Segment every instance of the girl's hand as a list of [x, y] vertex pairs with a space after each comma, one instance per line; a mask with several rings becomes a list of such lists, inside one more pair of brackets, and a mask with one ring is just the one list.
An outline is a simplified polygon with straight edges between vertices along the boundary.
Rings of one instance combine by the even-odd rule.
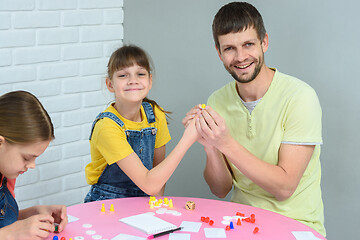
[[195, 118], [198, 113], [199, 113], [201, 108], [201, 104], [199, 104], [194, 107], [187, 113], [186, 114], [182, 121], [182, 123], [184, 126], [185, 128], [188, 125], [191, 120]]
[[19, 220], [10, 225], [7, 226], [0, 229], [0, 239], [25, 240], [40, 240], [46, 238], [49, 234], [55, 230], [54, 219], [51, 215], [40, 214], [36, 215], [30, 217], [23, 220]]
[[67, 214], [67, 210], [65, 205], [41, 205], [43, 206], [38, 206], [38, 210], [37, 208], [39, 214], [46, 214], [51, 215], [54, 219], [54, 223], [60, 224], [58, 226], [58, 232], [62, 232], [68, 222]]

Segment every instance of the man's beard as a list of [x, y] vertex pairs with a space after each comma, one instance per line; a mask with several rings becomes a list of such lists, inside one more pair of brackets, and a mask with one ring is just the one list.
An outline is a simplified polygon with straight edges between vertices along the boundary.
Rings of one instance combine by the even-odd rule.
[[[260, 72], [264, 62], [263, 59], [264, 59], [264, 55], [263, 57], [260, 57], [258, 61], [254, 62], [256, 65], [254, 71], [251, 76], [246, 78], [244, 76], [243, 78], [236, 73], [236, 72], [232, 70], [228, 67], [224, 65], [226, 69], [237, 82], [242, 83], [248, 83], [252, 81], [257, 77]], [[232, 65], [234, 65], [234, 66], [238, 63]]]

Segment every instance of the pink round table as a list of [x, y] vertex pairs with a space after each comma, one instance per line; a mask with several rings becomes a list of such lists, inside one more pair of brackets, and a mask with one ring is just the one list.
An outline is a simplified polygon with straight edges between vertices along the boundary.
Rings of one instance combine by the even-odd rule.
[[[71, 239], [76, 240], [78, 236], [93, 240], [95, 236], [101, 239], [106, 239], [110, 240], [121, 233], [146, 238], [148, 235], [118, 220], [122, 218], [143, 213], [154, 212], [155, 216], [178, 226], [184, 221], [197, 222], [202, 223], [199, 232], [193, 232], [177, 231], [174, 233], [185, 233], [190, 234], [192, 240], [206, 240], [204, 228], [220, 228], [225, 229], [227, 226], [222, 223], [224, 216], [236, 216], [237, 212], [242, 213], [249, 218], [253, 213], [255, 216], [255, 223], [247, 222], [242, 220], [239, 227], [234, 220], [234, 229], [229, 230], [225, 230], [226, 238], [220, 238], [235, 240], [243, 239], [262, 240], [266, 239], [287, 240], [296, 239], [291, 231], [311, 231], [318, 239], [325, 239], [323, 236], [311, 228], [295, 220], [273, 212], [262, 209], [235, 203], [223, 201], [198, 198], [182, 197], [166, 197], [172, 199], [173, 207], [166, 207], [167, 209], [182, 213], [179, 217], [172, 214], [159, 214], [155, 212], [160, 208], [150, 208], [148, 197], [138, 197], [134, 198], [128, 198], [107, 200], [76, 205], [67, 208], [68, 215], [79, 219], [68, 224], [63, 232], [55, 234], [51, 234], [47, 239], [52, 240], [54, 235], [58, 236], [59, 240], [63, 237], [67, 240]], [[195, 204], [195, 210], [190, 210], [184, 209], [187, 201], [193, 201]], [[208, 217], [215, 222], [211, 227], [209, 223], [201, 222], [201, 217]], [[155, 239], [162, 240], [169, 239], [169, 235], [165, 235]], [[253, 232], [255, 227], [259, 227], [259, 231], [255, 234]], [[105, 207], [105, 212], [100, 211], [103, 203]], [[109, 211], [112, 203], [114, 207], [114, 212]], [[157, 199], [164, 199], [165, 197], [157, 197]]]

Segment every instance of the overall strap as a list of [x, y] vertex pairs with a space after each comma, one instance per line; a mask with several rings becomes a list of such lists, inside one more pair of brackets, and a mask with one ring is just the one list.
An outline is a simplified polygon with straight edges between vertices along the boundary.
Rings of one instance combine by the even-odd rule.
[[123, 121], [118, 118], [114, 113], [108, 112], [103, 112], [99, 114], [98, 114], [92, 125], [91, 132], [89, 138], [90, 141], [91, 139], [91, 138], [95, 125], [99, 120], [104, 118], [106, 117], [111, 119], [117, 123], [120, 127], [123, 127], [124, 125]]
[[143, 102], [142, 105], [143, 107], [148, 120], [148, 123], [154, 123], [155, 121], [155, 115], [152, 107], [150, 103], [148, 102]]

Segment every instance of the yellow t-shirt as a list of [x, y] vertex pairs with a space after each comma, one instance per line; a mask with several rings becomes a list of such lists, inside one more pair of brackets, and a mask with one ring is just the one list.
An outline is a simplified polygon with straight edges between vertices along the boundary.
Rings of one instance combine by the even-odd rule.
[[134, 152], [126, 137], [125, 130], [140, 130], [146, 128], [153, 127], [157, 128], [155, 143], [155, 149], [164, 146], [171, 139], [168, 128], [165, 114], [156, 106], [154, 110], [155, 118], [155, 123], [149, 123], [142, 105], [141, 110], [142, 122], [134, 122], [126, 119], [119, 114], [115, 108], [111, 105], [104, 112], [110, 112], [114, 114], [122, 120], [124, 124], [123, 128], [119, 126], [116, 122], [109, 118], [105, 117], [97, 122], [94, 128], [90, 142], [91, 161], [85, 168], [85, 174], [87, 183], [91, 185], [96, 184], [99, 178], [107, 165], [108, 163], [110, 165], [128, 156], [133, 152]]
[[321, 194], [320, 181], [321, 177], [320, 154], [320, 146], [322, 142], [321, 130], [322, 113], [318, 98], [314, 90], [304, 82], [290, 76], [281, 73], [276, 70], [273, 80], [267, 92], [257, 104], [251, 114], [243, 104], [237, 92], [235, 81], [228, 84], [213, 93], [208, 100], [208, 104], [226, 120], [227, 126], [233, 137], [250, 152], [257, 157], [273, 165], [277, 165], [279, 148], [281, 144], [287, 144], [316, 145], [313, 155], [294, 194], [288, 199], [284, 201], [279, 201], [273, 196], [254, 183], [238, 170], [234, 165], [230, 163], [233, 173], [233, 179], [234, 191], [232, 197], [232, 201], [257, 207], [273, 211], [302, 222], [325, 236], [323, 204]]

